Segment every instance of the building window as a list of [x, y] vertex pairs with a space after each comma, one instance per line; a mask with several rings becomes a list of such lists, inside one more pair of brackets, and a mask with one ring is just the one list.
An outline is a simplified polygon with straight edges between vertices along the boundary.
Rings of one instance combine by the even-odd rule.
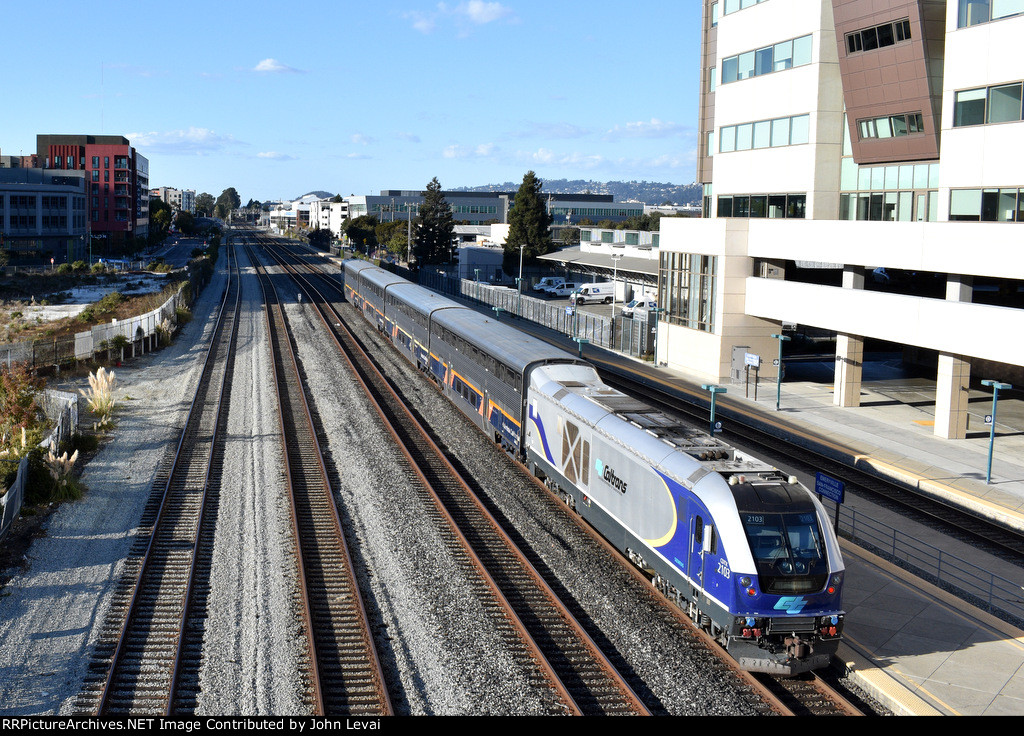
[[991, 87], [959, 91], [955, 94], [953, 127], [959, 127], [1006, 122], [1014, 122], [1022, 120], [1022, 82], [1015, 82]]
[[705, 332], [714, 332], [715, 294], [715, 280], [717, 268], [717, 257], [690, 253], [667, 252], [660, 255], [658, 306], [662, 311], [661, 318], [670, 323]]
[[1018, 188], [950, 190], [950, 221], [977, 221], [1020, 222], [1024, 221], [1024, 191]]
[[1024, 13], [1024, 0], [959, 0], [958, 15], [958, 28], [962, 28]]
[[97, 156], [92, 156], [92, 168], [94, 169], [98, 169], [99, 167], [99, 157]]
[[911, 39], [911, 30], [908, 17], [897, 21], [856, 31], [846, 35], [846, 46], [848, 54], [869, 51], [894, 45], [907, 40]]
[[811, 62], [812, 36], [808, 35], [799, 38], [786, 41], [723, 59], [722, 64], [722, 84], [728, 83], [808, 64]]
[[761, 121], [731, 126], [723, 126], [720, 130], [720, 152], [727, 152], [805, 144], [809, 142], [809, 114]]
[[923, 132], [923, 118], [920, 112], [909, 113], [857, 120], [857, 126], [861, 140], [867, 139], [900, 137]]
[[804, 219], [806, 210], [806, 194], [756, 194], [754, 195], [719, 195], [718, 200], [717, 217], [761, 218], [776, 219]]
[[723, 5], [723, 14], [726, 15], [748, 8], [765, 1], [766, 0], [724, 0]]

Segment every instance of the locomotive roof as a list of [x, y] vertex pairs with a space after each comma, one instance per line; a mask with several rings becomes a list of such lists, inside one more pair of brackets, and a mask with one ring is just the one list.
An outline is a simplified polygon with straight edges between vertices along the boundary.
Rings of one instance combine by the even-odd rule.
[[433, 323], [447, 328], [471, 343], [478, 346], [509, 367], [521, 373], [530, 364], [538, 362], [578, 362], [575, 356], [501, 322], [468, 308], [458, 309], [446, 309], [435, 313], [432, 318]]
[[[567, 392], [575, 393], [598, 407], [637, 428], [672, 448], [679, 450], [699, 461], [706, 470], [724, 474], [741, 473], [757, 477], [779, 477], [777, 469], [764, 462], [738, 453], [735, 449], [704, 429], [692, 426], [656, 407], [608, 386], [598, 379], [594, 381], [561, 380], [557, 382]], [[553, 398], [559, 400], [559, 391]]]

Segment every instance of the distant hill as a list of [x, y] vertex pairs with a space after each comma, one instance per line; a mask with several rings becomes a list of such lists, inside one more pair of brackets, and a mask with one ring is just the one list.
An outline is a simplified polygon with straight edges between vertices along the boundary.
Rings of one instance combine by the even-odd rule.
[[[574, 194], [590, 193], [595, 194], [611, 194], [617, 202], [633, 200], [643, 202], [650, 205], [658, 205], [668, 202], [677, 205], [700, 205], [702, 201], [702, 185], [698, 184], [679, 185], [668, 183], [641, 181], [624, 182], [620, 181], [604, 182], [585, 180], [543, 179], [543, 192]], [[514, 192], [518, 190], [520, 183], [506, 182], [501, 184], [454, 188], [453, 191], [491, 191]]]
[[310, 195], [314, 195], [321, 199], [326, 199], [333, 198], [336, 193], [329, 192], [325, 191], [318, 190], [316, 191], [312, 191], [298, 197], [295, 199], [300, 199], [303, 197]]

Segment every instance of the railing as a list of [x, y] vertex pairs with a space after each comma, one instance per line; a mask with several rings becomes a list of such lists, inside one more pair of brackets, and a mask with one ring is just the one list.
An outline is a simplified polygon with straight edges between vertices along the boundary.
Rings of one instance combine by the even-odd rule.
[[[585, 339], [591, 344], [618, 350], [622, 338], [614, 333], [627, 329], [632, 332], [632, 325], [625, 325], [614, 331], [612, 319], [564, 305], [553, 305], [543, 300], [524, 294], [520, 295], [515, 288], [457, 278], [421, 270], [419, 274], [420, 285], [456, 298], [485, 304], [575, 338]], [[633, 341], [627, 339], [625, 343], [627, 353]], [[629, 322], [629, 320], [615, 320], [616, 324], [620, 322]], [[635, 355], [643, 353], [631, 352]]]
[[1024, 624], [1024, 588], [1019, 581], [1007, 580], [945, 551], [914, 538], [898, 529], [893, 528], [845, 506], [841, 506], [839, 517], [840, 532], [852, 541], [894, 561], [906, 569], [947, 589], [975, 605], [996, 615], [1002, 614], [1018, 626]]

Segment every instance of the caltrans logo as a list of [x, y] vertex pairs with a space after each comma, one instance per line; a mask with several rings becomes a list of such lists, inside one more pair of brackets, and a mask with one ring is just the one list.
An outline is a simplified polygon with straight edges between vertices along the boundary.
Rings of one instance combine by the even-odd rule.
[[610, 466], [607, 466], [598, 458], [595, 463], [595, 469], [600, 477], [606, 482], [621, 493], [625, 493], [627, 489], [627, 483], [617, 476]]
[[803, 597], [798, 597], [784, 596], [778, 600], [774, 607], [775, 610], [781, 610], [791, 614], [799, 614], [807, 603], [807, 600]]

